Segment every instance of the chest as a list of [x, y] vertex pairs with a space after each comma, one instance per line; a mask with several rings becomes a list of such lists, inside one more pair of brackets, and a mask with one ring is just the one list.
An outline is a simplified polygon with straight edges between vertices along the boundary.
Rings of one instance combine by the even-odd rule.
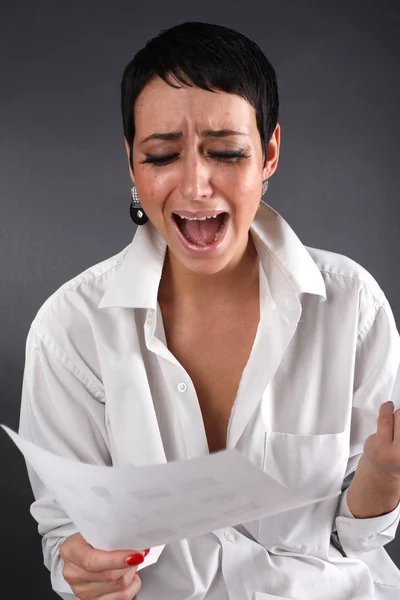
[[226, 307], [205, 311], [200, 315], [195, 315], [169, 307], [161, 307], [167, 346], [189, 375], [195, 388], [203, 418], [210, 453], [226, 447], [227, 427], [242, 375], [252, 349], [259, 321], [259, 302], [257, 298], [244, 306]]

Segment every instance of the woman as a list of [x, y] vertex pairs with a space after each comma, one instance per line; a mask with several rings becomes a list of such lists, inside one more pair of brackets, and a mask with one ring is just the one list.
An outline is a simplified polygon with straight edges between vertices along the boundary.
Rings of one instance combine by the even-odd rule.
[[278, 165], [280, 142], [277, 83], [274, 70], [257, 45], [231, 29], [203, 23], [183, 23], [154, 37], [126, 67], [122, 82], [122, 108], [126, 149], [132, 183], [131, 218], [140, 225], [131, 244], [117, 255], [95, 265], [62, 286], [41, 306], [28, 334], [21, 414], [20, 434], [55, 453], [88, 463], [114, 465], [128, 461], [142, 465], [195, 457], [226, 448], [236, 448], [280, 482], [313, 498], [342, 490], [338, 498], [166, 546], [154, 564], [151, 549], [106, 552], [90, 547], [32, 470], [30, 474], [35, 499], [31, 509], [42, 533], [45, 562], [51, 573], [53, 587], [64, 599], [113, 600], [139, 598], [230, 600], [281, 598], [296, 600], [353, 600], [399, 598], [400, 574], [382, 547], [394, 537], [399, 517], [400, 481], [400, 412], [389, 402], [400, 360], [400, 343], [392, 313], [382, 290], [370, 274], [346, 256], [303, 246], [291, 228], [271, 207], [259, 201]]

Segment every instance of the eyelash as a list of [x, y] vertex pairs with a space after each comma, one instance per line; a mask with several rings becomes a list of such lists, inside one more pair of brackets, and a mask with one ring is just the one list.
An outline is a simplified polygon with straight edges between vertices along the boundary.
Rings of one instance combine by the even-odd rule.
[[[240, 159], [250, 157], [244, 153], [242, 149], [241, 151], [227, 152], [209, 152], [207, 155], [218, 160], [233, 162]], [[170, 155], [156, 156], [148, 154], [147, 153], [145, 161], [141, 161], [141, 164], [148, 163], [152, 164], [155, 166], [162, 166], [166, 163], [171, 161], [179, 156], [178, 152]]]

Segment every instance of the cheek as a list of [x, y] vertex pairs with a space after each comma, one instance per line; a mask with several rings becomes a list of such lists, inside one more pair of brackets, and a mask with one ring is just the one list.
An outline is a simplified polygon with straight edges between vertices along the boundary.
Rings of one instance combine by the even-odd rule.
[[216, 182], [218, 180], [221, 187], [229, 188], [236, 191], [236, 193], [245, 194], [252, 196], [258, 188], [262, 175], [258, 164], [252, 159], [246, 159], [233, 164], [223, 165], [214, 172]]
[[160, 194], [169, 184], [172, 178], [171, 169], [164, 167], [152, 167], [148, 174], [146, 178], [149, 186], [153, 191], [155, 195]]
[[261, 182], [260, 175], [258, 172], [250, 175], [241, 176], [236, 178], [232, 177], [229, 183], [229, 189], [226, 190], [231, 201], [235, 206], [236, 213], [246, 215], [246, 219], [251, 221], [258, 207], [261, 200]]
[[160, 208], [167, 202], [177, 185], [177, 178], [172, 169], [164, 168], [160, 168], [157, 172], [153, 172], [148, 179], [149, 201], [152, 202], [155, 207]]
[[140, 199], [144, 210], [151, 214], [155, 214], [162, 206], [168, 193], [168, 186], [166, 181], [167, 177], [160, 172], [159, 174], [147, 171], [141, 172], [137, 171], [136, 178], [136, 182]]

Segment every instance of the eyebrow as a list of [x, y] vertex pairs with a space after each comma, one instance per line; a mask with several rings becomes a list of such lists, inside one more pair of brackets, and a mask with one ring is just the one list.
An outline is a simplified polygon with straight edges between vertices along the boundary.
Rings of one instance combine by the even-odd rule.
[[[219, 130], [203, 130], [201, 133], [201, 137], [214, 138], [218, 138], [230, 136], [235, 135], [239, 135], [246, 136], [246, 133], [233, 130], [229, 129], [221, 129]], [[175, 132], [161, 133], [154, 133], [142, 140], [141, 144], [142, 143], [155, 139], [160, 140], [174, 140], [181, 139], [184, 134], [180, 131], [173, 131]]]

